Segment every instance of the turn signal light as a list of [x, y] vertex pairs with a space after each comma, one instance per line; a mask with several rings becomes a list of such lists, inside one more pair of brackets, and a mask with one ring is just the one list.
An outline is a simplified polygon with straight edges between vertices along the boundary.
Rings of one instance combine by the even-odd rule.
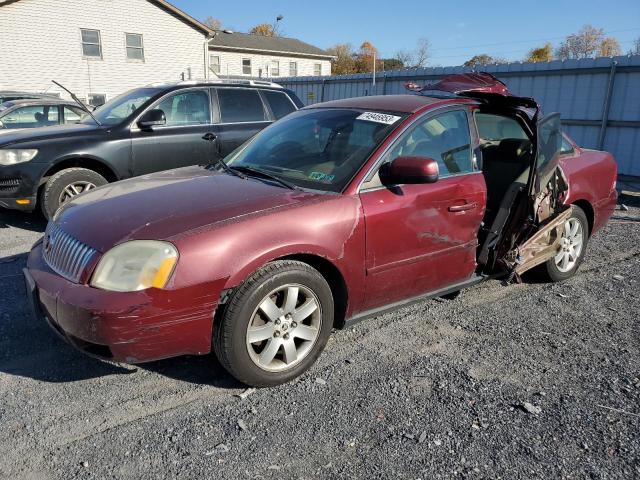
[[29, 199], [17, 199], [16, 202], [19, 205], [29, 205], [31, 204], [31, 200]]

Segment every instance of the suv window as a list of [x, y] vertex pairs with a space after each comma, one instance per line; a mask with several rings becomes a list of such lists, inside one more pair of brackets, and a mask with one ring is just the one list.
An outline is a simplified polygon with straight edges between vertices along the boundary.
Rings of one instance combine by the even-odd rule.
[[563, 155], [571, 154], [574, 153], [574, 149], [573, 145], [569, 142], [567, 138], [563, 135], [562, 140], [562, 144], [560, 152]]
[[210, 123], [210, 102], [208, 94], [205, 90], [191, 90], [172, 95], [161, 101], [155, 108], [163, 111], [166, 116], [166, 126], [182, 126], [206, 124]]
[[276, 119], [279, 119], [292, 112], [296, 110], [296, 108], [290, 99], [285, 93], [265, 90], [262, 91]]
[[418, 156], [432, 158], [438, 162], [440, 176], [445, 176], [464, 173], [469, 173], [474, 171], [469, 127], [466, 112], [458, 110], [444, 113], [421, 121], [403, 136], [391, 152], [389, 160], [391, 161], [400, 156]]
[[76, 107], [64, 106], [64, 124], [76, 123], [81, 120], [81, 119], [86, 113], [80, 109]]
[[220, 113], [222, 123], [265, 121], [266, 117], [263, 104], [258, 92], [254, 90], [239, 88], [221, 88], [217, 90]]

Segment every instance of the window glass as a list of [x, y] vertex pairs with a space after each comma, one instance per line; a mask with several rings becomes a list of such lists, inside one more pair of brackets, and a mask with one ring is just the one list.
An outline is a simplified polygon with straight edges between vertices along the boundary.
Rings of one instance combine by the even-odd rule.
[[486, 141], [498, 141], [509, 138], [516, 139], [527, 140], [528, 138], [526, 134], [518, 122], [512, 118], [498, 115], [483, 113], [477, 113], [475, 116], [476, 123], [481, 140]]
[[253, 90], [238, 88], [230, 88], [226, 89], [217, 89], [221, 118], [221, 122], [226, 123], [241, 122], [262, 121], [266, 120], [263, 104], [257, 91]]
[[466, 112], [460, 111], [452, 111], [435, 116], [422, 121], [405, 134], [396, 146], [392, 149], [389, 160], [391, 161], [400, 156], [418, 156], [432, 158], [438, 162], [440, 176], [472, 172], [473, 167], [470, 135]]
[[[230, 155], [226, 161], [232, 167], [240, 167], [244, 166], [265, 171], [300, 186], [325, 191], [340, 192], [363, 166], [372, 153], [384, 140], [403, 117], [368, 111], [369, 117], [365, 119], [362, 111], [347, 109], [314, 109], [299, 111], [291, 114], [257, 134], [249, 143]], [[387, 117], [391, 123], [370, 119], [377, 115]]]
[[[159, 93], [161, 90], [154, 88], [141, 88], [129, 91], [114, 98], [102, 106], [96, 109], [93, 113], [100, 123], [107, 125], [117, 125], [133, 114], [153, 96]], [[90, 117], [84, 119], [86, 122], [93, 123], [93, 121]]]
[[271, 75], [275, 77], [279, 76], [280, 74], [279, 61], [277, 60], [273, 60], [271, 63]]
[[207, 92], [202, 90], [194, 90], [181, 93], [168, 97], [158, 104], [155, 108], [163, 111], [166, 116], [166, 126], [177, 126], [207, 124], [210, 123], [210, 101]]
[[44, 127], [58, 124], [58, 106], [38, 105], [36, 106], [27, 106], [18, 108], [4, 115], [1, 119], [6, 128], [31, 128]]
[[565, 136], [563, 134], [562, 140], [562, 144], [560, 152], [562, 154], [569, 154], [574, 152], [574, 150], [573, 146]]
[[140, 34], [129, 34], [125, 34], [126, 38], [126, 50], [127, 58], [133, 60], [144, 60], [143, 36]]
[[244, 58], [242, 61], [243, 74], [250, 75], [251, 75], [252, 72], [251, 59]]
[[79, 108], [75, 107], [64, 106], [64, 123], [66, 124], [75, 123], [79, 122], [86, 113]]
[[286, 94], [279, 92], [264, 90], [263, 89], [263, 93], [276, 119], [279, 119], [292, 112], [296, 110], [296, 108], [292, 102]]
[[314, 76], [321, 76], [322, 74], [322, 65], [318, 63], [316, 64], [314, 64]]
[[297, 62], [290, 62], [289, 65], [289, 76], [297, 76], [298, 72], [297, 67]]
[[221, 70], [220, 67], [220, 57], [216, 55], [210, 55], [210, 68], [213, 73], [218, 74], [219, 74]]
[[81, 29], [82, 44], [83, 52], [84, 57], [92, 57], [101, 58], [102, 56], [101, 42], [100, 31], [94, 30]]

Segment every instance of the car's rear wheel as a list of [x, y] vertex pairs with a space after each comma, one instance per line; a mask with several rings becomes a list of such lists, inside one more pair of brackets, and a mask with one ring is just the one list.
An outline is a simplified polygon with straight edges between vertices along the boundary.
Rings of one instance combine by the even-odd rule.
[[560, 251], [552, 258], [542, 265], [541, 271], [550, 281], [557, 282], [565, 280], [573, 276], [577, 271], [585, 256], [589, 233], [589, 226], [587, 218], [581, 207], [572, 206], [573, 211], [570, 217], [566, 220], [561, 238], [561, 244]]
[[320, 273], [305, 263], [289, 260], [271, 262], [256, 272], [234, 292], [229, 300], [218, 324], [214, 328], [214, 350], [221, 364], [236, 378], [246, 384], [260, 387], [282, 384], [302, 374], [314, 363], [324, 348], [329, 337], [333, 324], [334, 305], [330, 287]]
[[43, 188], [40, 200], [41, 209], [44, 215], [47, 219], [51, 218], [59, 207], [80, 194], [108, 183], [106, 179], [95, 171], [83, 168], [74, 167], [62, 170], [56, 173], [49, 178]]

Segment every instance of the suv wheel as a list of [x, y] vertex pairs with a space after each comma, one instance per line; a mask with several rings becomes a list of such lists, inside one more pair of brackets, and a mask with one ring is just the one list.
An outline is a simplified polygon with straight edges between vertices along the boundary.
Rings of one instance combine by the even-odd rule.
[[70, 168], [59, 171], [49, 178], [42, 190], [41, 200], [40, 198], [42, 212], [47, 219], [51, 218], [59, 207], [76, 196], [87, 191], [108, 183], [106, 179], [99, 174], [92, 170], [81, 168]]
[[563, 281], [573, 276], [577, 271], [585, 256], [588, 239], [589, 225], [584, 211], [580, 208], [574, 205], [572, 214], [565, 223], [564, 230], [561, 240], [561, 249], [556, 256], [547, 261], [545, 264], [541, 265], [541, 271], [546, 278], [554, 282]]
[[326, 344], [333, 326], [333, 297], [329, 286], [321, 274], [305, 263], [287, 260], [272, 262], [256, 272], [233, 294], [226, 307], [219, 324], [214, 327], [214, 350], [221, 364], [237, 379], [249, 385], [258, 387], [282, 384], [302, 374], [315, 362]]

